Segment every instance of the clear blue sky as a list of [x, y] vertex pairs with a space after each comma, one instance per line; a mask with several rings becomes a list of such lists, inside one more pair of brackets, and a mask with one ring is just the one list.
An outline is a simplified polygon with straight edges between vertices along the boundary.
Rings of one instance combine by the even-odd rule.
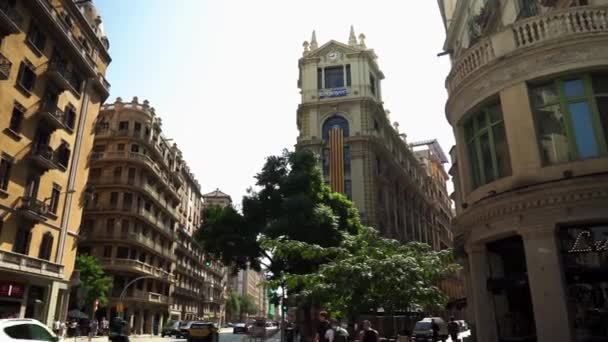
[[166, 136], [174, 139], [206, 193], [219, 187], [239, 202], [246, 188], [254, 184], [253, 176], [260, 170], [266, 156], [280, 153], [283, 148], [293, 148], [297, 138], [296, 114], [299, 98], [297, 62], [302, 53], [302, 42], [309, 39], [314, 28], [320, 45], [331, 39], [347, 42], [350, 24], [354, 25], [357, 34], [365, 33], [367, 46], [374, 49], [379, 57], [378, 62], [386, 77], [383, 86], [384, 107], [391, 111], [391, 121], [399, 121], [401, 130], [406, 132], [410, 141], [437, 137], [446, 153], [454, 142], [451, 129], [445, 120], [444, 106], [447, 96], [443, 82], [449, 70], [449, 57], [435, 57], [441, 51], [445, 35], [436, 1], [425, 0], [416, 2], [385, 0], [370, 1], [350, 0], [321, 1], [263, 0], [95, 0], [110, 41], [110, 52], [113, 59], [107, 77], [112, 85], [109, 103], [119, 96], [126, 101], [137, 95], [141, 101], [147, 98], [163, 120], [163, 129]]

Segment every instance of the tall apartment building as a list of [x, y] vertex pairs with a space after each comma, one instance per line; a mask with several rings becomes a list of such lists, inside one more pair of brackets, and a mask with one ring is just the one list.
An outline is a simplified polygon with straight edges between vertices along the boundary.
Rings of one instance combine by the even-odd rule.
[[303, 56], [299, 61], [300, 75], [298, 85], [301, 90], [301, 101], [297, 114], [298, 137], [297, 149], [307, 149], [320, 156], [324, 177], [333, 190], [347, 195], [359, 210], [364, 223], [376, 228], [384, 235], [404, 242], [413, 240], [426, 242], [440, 249], [439, 236], [450, 236], [448, 225], [436, 223], [444, 219], [445, 211], [435, 202], [448, 203], [447, 192], [437, 190], [445, 187], [445, 179], [431, 177], [405, 140], [405, 134], [399, 131], [398, 123], [391, 123], [388, 111], [383, 108], [381, 80], [385, 77], [377, 63], [377, 57], [373, 50], [366, 47], [365, 36], [360, 34], [358, 40], [352, 28], [347, 44], [332, 40], [319, 47], [314, 32], [310, 43], [305, 41]]
[[[265, 280], [262, 272], [258, 272], [250, 269], [245, 270], [241, 270], [235, 275], [228, 277], [228, 286], [232, 291], [241, 295], [248, 295], [252, 297], [258, 308], [258, 312], [254, 314], [250, 314], [251, 317], [266, 317], [268, 312], [268, 303], [267, 288], [261, 284]], [[240, 319], [239, 317], [232, 317], [233, 321]]]
[[446, 81], [449, 96], [446, 106], [447, 118], [455, 133], [456, 145], [452, 152], [457, 215], [454, 221], [455, 249], [464, 266], [467, 283], [469, 319], [474, 324], [478, 341], [581, 341], [604, 340], [608, 337], [608, 291], [606, 239], [608, 231], [608, 48], [608, 0], [481, 1], [477, 0], [439, 0], [447, 34], [444, 49], [451, 59], [452, 67]]
[[70, 279], [79, 277], [74, 271], [76, 244], [83, 206], [82, 201], [89, 169], [87, 157], [93, 143], [93, 126], [101, 105], [108, 95], [110, 86], [104, 77], [107, 67], [111, 60], [108, 53], [109, 43], [103, 32], [100, 18], [90, 2], [80, 5], [70, 0], [31, 0], [27, 1], [5, 0], [0, 3], [0, 317], [31, 317], [49, 324], [56, 318], [66, 319]]

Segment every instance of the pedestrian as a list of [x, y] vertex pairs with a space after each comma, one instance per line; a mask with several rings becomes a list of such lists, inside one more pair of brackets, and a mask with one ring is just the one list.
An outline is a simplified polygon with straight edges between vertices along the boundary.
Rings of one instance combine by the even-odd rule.
[[52, 329], [55, 334], [55, 335], [59, 335], [61, 326], [61, 323], [59, 319], [56, 319], [53, 323], [53, 327]]
[[431, 321], [432, 336], [432, 340], [433, 342], [437, 342], [439, 338], [439, 326], [433, 318]]
[[63, 339], [67, 338], [66, 337], [67, 325], [65, 321], [61, 321], [60, 328], [60, 337]]
[[89, 326], [88, 341], [91, 342], [92, 338], [97, 336], [99, 326], [96, 318], [93, 318], [90, 322]]
[[70, 337], [75, 337], [77, 332], [78, 324], [76, 320], [77, 319], [73, 319], [69, 322], [68, 329], [68, 333]]
[[349, 334], [348, 333], [345, 329], [341, 327], [340, 323], [337, 320], [334, 319], [330, 320], [330, 329], [327, 330], [326, 335], [326, 339], [330, 342], [347, 342]]
[[319, 323], [317, 327], [317, 331], [315, 337], [315, 342], [329, 342], [326, 337], [326, 333], [329, 328], [330, 330], [330, 325], [328, 319], [328, 313], [325, 311], [321, 311], [319, 314], [318, 319], [319, 317]]
[[460, 325], [455, 320], [454, 316], [451, 316], [449, 321], [447, 325], [448, 332], [450, 336], [452, 342], [457, 342], [459, 341], [458, 336], [460, 328]]
[[379, 335], [377, 331], [373, 329], [372, 328], [371, 322], [368, 320], [364, 320], [363, 323], [363, 330], [360, 332], [359, 337], [359, 342], [379, 342]]
[[107, 336], [108, 334], [109, 326], [109, 322], [106, 318], [105, 315], [102, 319], [101, 324], [102, 335]]

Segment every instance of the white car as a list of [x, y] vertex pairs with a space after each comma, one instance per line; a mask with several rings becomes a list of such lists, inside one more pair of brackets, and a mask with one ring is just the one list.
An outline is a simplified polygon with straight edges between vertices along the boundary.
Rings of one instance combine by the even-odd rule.
[[56, 342], [60, 339], [43, 324], [37, 320], [33, 319], [22, 319], [14, 318], [12, 319], [0, 319], [0, 341], [23, 341]]

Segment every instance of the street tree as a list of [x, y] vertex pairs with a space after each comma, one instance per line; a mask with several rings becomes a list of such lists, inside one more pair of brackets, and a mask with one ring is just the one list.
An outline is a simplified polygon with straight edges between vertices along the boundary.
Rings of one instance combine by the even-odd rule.
[[262, 169], [256, 176], [255, 189], [250, 188], [242, 200], [242, 212], [238, 212], [233, 206], [222, 208], [213, 206], [205, 210], [203, 224], [197, 231], [195, 236], [209, 256], [232, 268], [235, 273], [239, 269], [251, 268], [260, 271], [263, 264], [270, 279], [279, 280], [284, 272], [303, 274], [315, 271], [322, 260], [312, 260], [293, 255], [279, 257], [275, 256], [260, 243], [265, 239], [300, 241], [325, 247], [338, 246], [345, 233], [356, 234], [362, 227], [357, 210], [344, 195], [332, 192], [324, 183], [316, 157], [309, 151], [285, 152], [281, 155], [268, 157]]
[[226, 316], [230, 318], [228, 319], [234, 320], [235, 318], [240, 316], [240, 298], [239, 294], [231, 290], [230, 290], [227, 295], [226, 304]]
[[99, 300], [99, 305], [102, 306], [106, 305], [108, 300], [108, 295], [113, 283], [113, 278], [106, 273], [101, 266], [96, 258], [86, 254], [77, 256], [76, 261], [76, 267], [80, 272], [80, 292], [83, 293], [83, 301], [79, 306], [87, 311], [92, 311], [95, 300]]
[[374, 312], [381, 308], [386, 312], [413, 312], [445, 305], [446, 296], [437, 286], [440, 281], [454, 274], [459, 267], [454, 263], [451, 250], [434, 251], [426, 244], [415, 242], [403, 244], [395, 240], [384, 238], [373, 228], [365, 228], [357, 235], [344, 235], [340, 246], [328, 248], [299, 241], [275, 240], [268, 239], [263, 242], [264, 247], [270, 250], [277, 256], [299, 255], [312, 260], [324, 259], [329, 261], [322, 264], [317, 271], [306, 274], [284, 274], [289, 289], [297, 289], [300, 294], [314, 298], [323, 304], [325, 308], [337, 314], [352, 318], [357, 314]]
[[254, 297], [249, 294], [245, 294], [240, 296], [240, 310], [241, 318], [243, 319], [245, 315], [254, 315], [258, 313], [260, 309], [258, 304], [255, 301]]

